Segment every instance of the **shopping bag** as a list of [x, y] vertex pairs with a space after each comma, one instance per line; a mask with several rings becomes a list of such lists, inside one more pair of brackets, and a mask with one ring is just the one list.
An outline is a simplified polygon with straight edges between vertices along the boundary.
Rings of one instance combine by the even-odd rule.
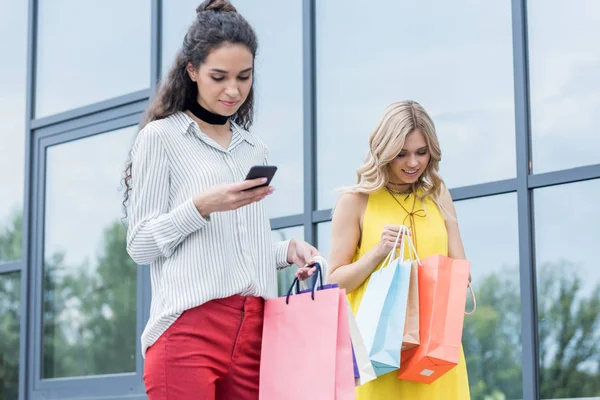
[[364, 343], [364, 341], [360, 332], [351, 308], [346, 299], [349, 327], [354, 357], [353, 364], [354, 370], [355, 386], [359, 386], [375, 379], [377, 376], [370, 359], [368, 351]]
[[[411, 265], [411, 261], [402, 262], [404, 255], [404, 247], [400, 245], [401, 253], [399, 258], [393, 258], [396, 254], [395, 246], [384, 262], [382, 268], [372, 273], [368, 283], [356, 316], [356, 321], [368, 352], [377, 377], [400, 368], [400, 356], [405, 323]], [[397, 245], [401, 232], [408, 231], [401, 228], [396, 239]], [[403, 238], [408, 234], [402, 234]]]
[[311, 399], [334, 400], [355, 399], [352, 359], [352, 351], [348, 321], [345, 290], [339, 288], [335, 285], [323, 288], [320, 264], [316, 264], [317, 269], [315, 282], [311, 290], [292, 295], [293, 290], [300, 288], [296, 278], [285, 297], [270, 299], [265, 302], [260, 376], [259, 399], [264, 400], [272, 400], [283, 399], [298, 400], [306, 398], [306, 393], [298, 387], [298, 373], [304, 374], [310, 379]]
[[438, 254], [421, 260], [418, 273], [419, 278], [420, 341], [420, 345], [412, 349], [402, 352], [402, 364], [398, 373], [398, 378], [423, 383], [432, 383], [458, 364], [459, 360], [462, 334], [470, 265], [469, 260], [457, 260]]
[[410, 278], [407, 304], [405, 325], [401, 351], [405, 351], [419, 345], [420, 341], [419, 332], [419, 312], [418, 279], [418, 268], [420, 261], [413, 242], [410, 236], [406, 236], [406, 242], [410, 255], [411, 265]]

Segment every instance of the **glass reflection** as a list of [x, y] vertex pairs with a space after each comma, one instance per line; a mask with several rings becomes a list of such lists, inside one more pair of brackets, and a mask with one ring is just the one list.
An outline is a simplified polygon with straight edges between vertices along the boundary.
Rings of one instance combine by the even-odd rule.
[[125, 159], [138, 128], [130, 127], [50, 147], [47, 152], [45, 210], [43, 320], [43, 378], [53, 378], [131, 372], [136, 368], [136, 289], [137, 267], [126, 252], [126, 228], [122, 222], [123, 213], [121, 206], [123, 193], [118, 190]]

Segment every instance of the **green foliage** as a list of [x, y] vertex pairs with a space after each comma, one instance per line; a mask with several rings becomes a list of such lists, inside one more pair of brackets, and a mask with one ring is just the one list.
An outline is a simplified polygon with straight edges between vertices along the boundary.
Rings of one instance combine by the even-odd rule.
[[[136, 295], [137, 267], [127, 254], [125, 247], [126, 228], [119, 221], [115, 221], [104, 230], [101, 243], [102, 249], [93, 262], [86, 261], [79, 265], [66, 265], [64, 254], [56, 253], [46, 257], [44, 268], [43, 359], [43, 376], [47, 378], [109, 374], [135, 371], [136, 361]], [[0, 399], [17, 398], [18, 387], [20, 286], [17, 281], [0, 275]], [[21, 230], [21, 216], [16, 216], [7, 231], [0, 235], [0, 259], [16, 255], [20, 258]]]
[[[582, 281], [577, 272], [579, 266], [567, 261], [543, 264], [537, 271], [538, 279], [538, 307], [541, 377], [541, 399], [588, 397], [600, 396], [600, 283], [589, 293], [582, 293]], [[473, 400], [486, 399], [522, 399], [520, 305], [518, 271], [515, 267], [498, 273], [491, 273], [477, 283], [478, 310], [474, 315], [465, 317], [463, 340]]]

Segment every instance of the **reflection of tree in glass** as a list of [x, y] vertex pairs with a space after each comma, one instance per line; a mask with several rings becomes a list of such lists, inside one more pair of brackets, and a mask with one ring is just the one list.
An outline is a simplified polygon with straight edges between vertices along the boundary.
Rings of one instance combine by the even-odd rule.
[[13, 220], [7, 226], [4, 232], [0, 232], [0, 260], [7, 261], [17, 260], [21, 258], [22, 228], [22, 215], [20, 210], [11, 219]]
[[[18, 395], [19, 351], [20, 296], [20, 284], [19, 273], [0, 274], [0, 399], [16, 399]], [[0, 236], [0, 246], [5, 250], [3, 243], [6, 241], [17, 243], [17, 249], [20, 249], [20, 240], [15, 240], [14, 231], [8, 231]], [[16, 219], [20, 220], [20, 216]]]
[[45, 264], [44, 361], [44, 377], [80, 376], [130, 372], [135, 371], [136, 337], [136, 291], [137, 267], [126, 252], [126, 228], [119, 222], [115, 222], [103, 232], [103, 251], [97, 258], [95, 268], [91, 268], [85, 263], [77, 268], [65, 267], [62, 255], [53, 255]]
[[538, 309], [540, 348], [541, 382], [541, 398], [600, 397], [600, 282], [588, 293], [582, 293], [582, 281], [579, 272], [580, 266], [564, 260], [553, 263], [548, 263], [538, 269]]
[[[581, 279], [575, 272], [577, 267], [570, 262], [547, 263], [538, 270], [538, 302], [541, 367], [541, 397], [546, 399], [588, 396], [600, 396], [600, 283], [591, 294], [581, 294]], [[521, 356], [520, 303], [517, 267], [498, 273], [492, 273], [482, 279], [477, 292], [478, 300], [478, 312], [465, 318], [463, 341], [468, 367], [472, 400], [522, 399]]]
[[[64, 265], [64, 254], [53, 254], [45, 260], [44, 293], [44, 323], [43, 374], [46, 378], [129, 372], [135, 371], [136, 337], [136, 285], [137, 267], [127, 254], [125, 246], [126, 228], [119, 222], [115, 222], [103, 232], [103, 251], [97, 258], [94, 269], [84, 264], [76, 268]], [[18, 324], [20, 289], [16, 281], [0, 276], [0, 395], [0, 399], [16, 398], [18, 386], [19, 337]], [[0, 259], [16, 259], [20, 251], [22, 219], [19, 214], [14, 216], [10, 228], [0, 234]]]
[[478, 309], [474, 315], [465, 317], [463, 342], [469, 375], [472, 399], [522, 399], [521, 360], [520, 300], [518, 281], [514, 278], [518, 276], [518, 271], [512, 270], [504, 273], [492, 273], [478, 282], [477, 299]]

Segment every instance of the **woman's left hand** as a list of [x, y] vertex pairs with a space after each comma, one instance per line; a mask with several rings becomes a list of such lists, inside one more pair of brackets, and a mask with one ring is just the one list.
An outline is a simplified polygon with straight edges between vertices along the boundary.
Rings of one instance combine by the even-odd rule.
[[292, 239], [288, 248], [287, 259], [288, 263], [298, 265], [298, 269], [295, 276], [300, 280], [305, 280], [316, 272], [316, 267], [310, 267], [310, 265], [314, 264], [313, 257], [322, 255], [317, 249], [304, 241]]

